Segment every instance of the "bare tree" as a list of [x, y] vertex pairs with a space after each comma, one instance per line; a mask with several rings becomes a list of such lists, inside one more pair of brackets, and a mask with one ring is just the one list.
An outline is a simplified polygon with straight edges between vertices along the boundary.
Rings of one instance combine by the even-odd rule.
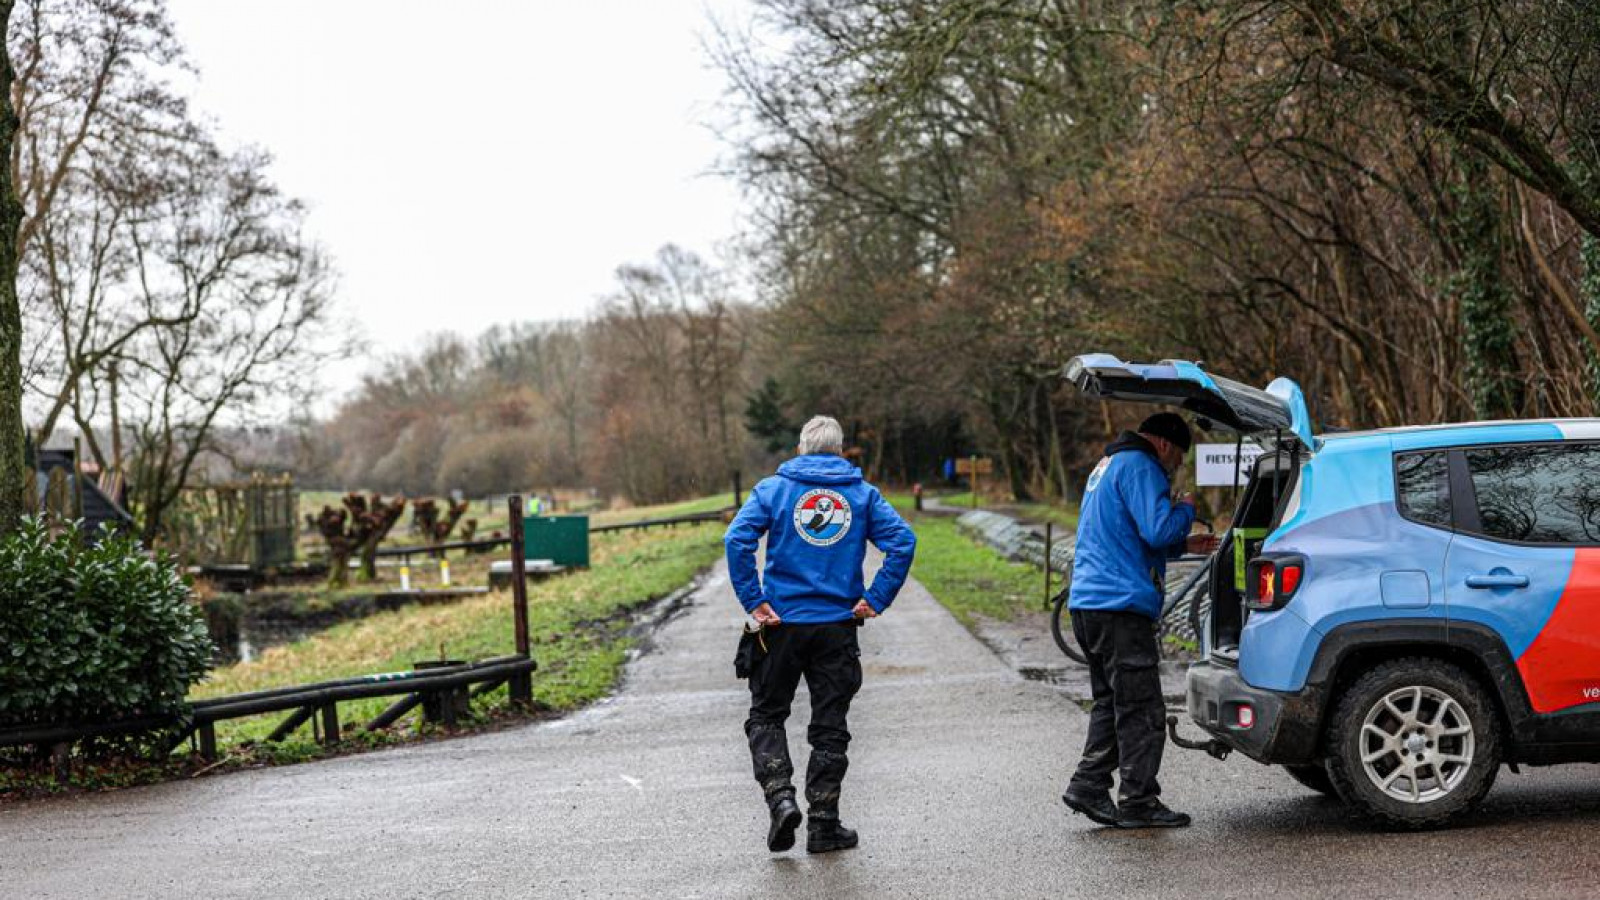
[[73, 173], [90, 168], [94, 157], [129, 149], [137, 142], [180, 137], [196, 131], [183, 100], [167, 88], [161, 77], [165, 70], [186, 65], [162, 0], [23, 0], [11, 40], [19, 67], [15, 87], [22, 139], [8, 156], [26, 218], [19, 233], [19, 247], [27, 252], [44, 221], [64, 192]]
[[191, 477], [219, 424], [237, 421], [270, 403], [287, 405], [335, 344], [327, 338], [329, 272], [320, 254], [299, 235], [301, 211], [271, 186], [262, 154], [218, 151], [167, 80], [187, 66], [162, 0], [22, 0], [8, 36], [17, 75], [5, 98], [16, 103], [17, 140], [4, 149], [19, 220], [8, 246], [22, 257], [19, 288], [27, 319], [26, 369], [10, 382], [25, 386], [41, 405], [38, 437], [46, 440], [68, 415], [102, 464], [108, 460], [96, 432], [110, 412], [112, 448], [122, 445], [124, 420], [133, 434], [137, 473], [132, 482], [148, 538], [156, 535], [162, 515]]
[[1600, 19], [1592, 4], [1578, 0], [1440, 0], [1402, 4], [1332, 0], [1235, 3], [1233, 10], [1241, 28], [1283, 28], [1285, 46], [1294, 54], [1319, 57], [1356, 74], [1402, 101], [1417, 118], [1446, 131], [1506, 173], [1551, 198], [1589, 234], [1600, 237], [1600, 202], [1584, 182], [1600, 165], [1600, 135], [1593, 133], [1590, 108], [1600, 96]]
[[[162, 179], [120, 185], [131, 207], [129, 230], [135, 282], [145, 308], [163, 310], [163, 324], [141, 334], [116, 356], [126, 384], [123, 416], [134, 436], [133, 497], [147, 540], [159, 534], [162, 518], [190, 479], [220, 424], [264, 413], [286, 414], [303, 402], [320, 364], [346, 349], [332, 317], [329, 270], [319, 250], [302, 236], [300, 205], [281, 196], [266, 178], [267, 158], [257, 153], [229, 155], [205, 148], [179, 159]], [[73, 401], [76, 405], [99, 399], [99, 386], [92, 386]]]
[[583, 472], [579, 435], [588, 410], [588, 393], [585, 389], [585, 336], [579, 328], [558, 327], [549, 334], [542, 360], [542, 383], [552, 410], [561, 423], [567, 459], [572, 476], [579, 476]]
[[105, 184], [109, 171], [142, 166], [169, 153], [171, 146], [202, 139], [182, 100], [167, 87], [162, 76], [185, 65], [162, 0], [24, 0], [11, 38], [20, 67], [15, 89], [21, 137], [8, 157], [25, 216], [16, 241], [24, 262], [22, 292], [30, 339], [25, 381], [47, 406], [36, 432], [38, 441], [48, 440], [84, 377], [90, 377], [151, 322], [120, 291], [129, 253], [121, 227], [124, 211]]

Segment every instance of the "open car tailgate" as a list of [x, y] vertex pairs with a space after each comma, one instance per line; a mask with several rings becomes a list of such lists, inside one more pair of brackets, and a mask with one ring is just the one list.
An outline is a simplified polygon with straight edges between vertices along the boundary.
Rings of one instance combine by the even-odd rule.
[[1315, 450], [1312, 425], [1304, 397], [1298, 385], [1288, 378], [1277, 378], [1264, 391], [1207, 373], [1197, 363], [1170, 359], [1151, 364], [1125, 362], [1110, 354], [1094, 353], [1077, 356], [1068, 363], [1063, 376], [1090, 396], [1179, 406], [1238, 433], [1257, 436], [1275, 433], [1296, 439], [1309, 450]]

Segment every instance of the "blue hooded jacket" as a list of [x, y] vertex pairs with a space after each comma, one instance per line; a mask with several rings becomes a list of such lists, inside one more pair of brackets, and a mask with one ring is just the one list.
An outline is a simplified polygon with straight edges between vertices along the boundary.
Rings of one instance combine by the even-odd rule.
[[[851, 620], [854, 605], [863, 598], [881, 614], [891, 603], [908, 576], [917, 539], [911, 529], [875, 487], [865, 482], [860, 469], [835, 454], [797, 456], [781, 465], [777, 474], [758, 483], [728, 529], [724, 539], [731, 581], [742, 606], [748, 613], [766, 601], [787, 624], [819, 624]], [[886, 555], [872, 585], [864, 590], [862, 570], [868, 540]], [[764, 578], [756, 576], [756, 550], [763, 533], [767, 538]]]
[[1154, 620], [1159, 617], [1162, 601], [1159, 585], [1164, 577], [1166, 559], [1180, 556], [1196, 515], [1193, 506], [1173, 503], [1168, 497], [1169, 481], [1150, 443], [1134, 432], [1126, 432], [1106, 448], [1106, 454], [1089, 477], [1084, 492], [1075, 548], [1069, 602], [1070, 609], [1138, 612]]

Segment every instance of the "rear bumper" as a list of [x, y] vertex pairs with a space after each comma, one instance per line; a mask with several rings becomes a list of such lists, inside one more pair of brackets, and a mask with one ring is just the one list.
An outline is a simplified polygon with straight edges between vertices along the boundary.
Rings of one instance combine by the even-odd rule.
[[[1190, 717], [1200, 727], [1227, 745], [1261, 762], [1276, 764], [1303, 764], [1320, 758], [1319, 738], [1322, 722], [1324, 690], [1311, 686], [1294, 693], [1263, 690], [1249, 686], [1234, 668], [1206, 661], [1193, 664], [1187, 673], [1187, 704]], [[1253, 723], [1247, 728], [1239, 726], [1239, 709], [1247, 706], [1253, 711]]]

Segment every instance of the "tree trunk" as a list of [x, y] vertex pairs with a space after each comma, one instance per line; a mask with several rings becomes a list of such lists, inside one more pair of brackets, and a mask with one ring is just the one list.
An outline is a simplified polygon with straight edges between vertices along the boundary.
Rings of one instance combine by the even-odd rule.
[[[1581, 240], [1582, 275], [1580, 283], [1584, 304], [1584, 312], [1591, 327], [1600, 327], [1600, 240], [1586, 233]], [[1591, 410], [1600, 410], [1600, 354], [1592, 345], [1586, 348], [1588, 368]]]
[[1455, 230], [1463, 264], [1451, 280], [1460, 305], [1466, 361], [1467, 382], [1477, 415], [1483, 418], [1512, 418], [1520, 413], [1523, 395], [1517, 374], [1520, 369], [1516, 351], [1516, 329], [1512, 315], [1512, 297], [1501, 272], [1501, 247], [1498, 218], [1488, 166], [1468, 152], [1461, 153], [1463, 183], [1459, 187], [1459, 206], [1455, 214]]
[[[24, 492], [27, 476], [24, 454], [25, 428], [23, 421], [21, 360], [22, 327], [17, 286], [19, 254], [18, 237], [23, 214], [9, 164], [0, 164], [0, 533], [9, 532], [17, 526], [24, 513]], [[10, 160], [19, 124], [12, 91], [15, 74], [7, 41], [14, 0], [0, 0], [0, 161]]]
[[330, 544], [329, 561], [328, 586], [334, 588], [341, 588], [348, 585], [350, 547], [341, 545], [335, 546]]
[[366, 582], [376, 581], [376, 554], [381, 536], [375, 533], [360, 546], [360, 559], [361, 563], [360, 574], [362, 580]]

